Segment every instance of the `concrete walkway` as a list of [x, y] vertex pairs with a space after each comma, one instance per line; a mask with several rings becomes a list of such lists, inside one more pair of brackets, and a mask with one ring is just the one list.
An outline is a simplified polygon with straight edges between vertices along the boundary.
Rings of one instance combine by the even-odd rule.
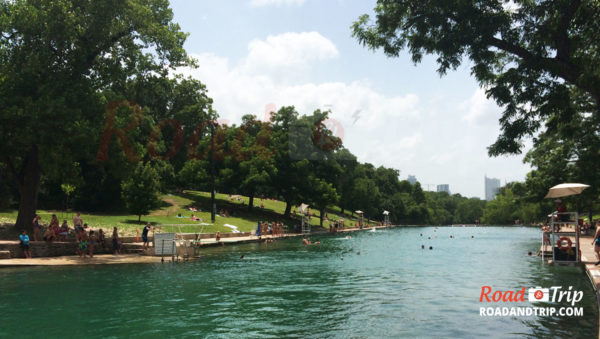
[[88, 257], [84, 258], [77, 256], [47, 257], [26, 259], [22, 258], [8, 259], [0, 260], [0, 267], [31, 266], [53, 266], [76, 265], [89, 265], [112, 264], [157, 263], [161, 262], [161, 257], [147, 256], [132, 254], [115, 255], [109, 254], [99, 254], [101, 255], [96, 255], [92, 258]]

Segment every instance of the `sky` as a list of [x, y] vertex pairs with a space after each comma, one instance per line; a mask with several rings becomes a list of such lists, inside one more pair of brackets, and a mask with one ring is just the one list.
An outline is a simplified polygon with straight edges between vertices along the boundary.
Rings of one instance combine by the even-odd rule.
[[437, 184], [449, 184], [451, 193], [471, 197], [484, 197], [484, 176], [501, 179], [501, 183], [523, 180], [530, 167], [522, 162], [523, 155], [489, 158], [487, 149], [498, 137], [501, 108], [487, 98], [470, 73], [468, 59], [456, 70], [442, 76], [438, 74], [435, 56], [425, 57], [421, 63], [415, 65], [407, 52], [396, 58], [389, 58], [380, 51], [369, 50], [352, 37], [350, 25], [362, 14], [373, 14], [374, 0], [254, 0], [206, 1], [170, 0], [175, 20], [189, 36], [185, 44], [186, 51], [197, 60], [199, 68], [181, 68], [178, 72], [204, 82], [222, 123], [239, 124], [243, 115], [254, 114], [260, 119], [266, 119], [270, 110], [293, 105], [300, 114], [310, 114], [317, 109], [332, 111], [328, 125], [358, 160], [399, 170], [401, 180], [414, 174], [425, 190], [435, 190]]

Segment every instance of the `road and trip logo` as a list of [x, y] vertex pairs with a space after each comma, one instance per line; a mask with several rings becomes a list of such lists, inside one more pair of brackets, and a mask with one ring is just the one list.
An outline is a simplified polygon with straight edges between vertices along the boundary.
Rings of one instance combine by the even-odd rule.
[[[481, 292], [479, 298], [479, 302], [483, 304], [489, 304], [489, 306], [481, 306], [479, 309], [480, 316], [486, 316], [490, 317], [499, 316], [549, 316], [572, 317], [583, 317], [583, 307], [576, 307], [576, 304], [583, 299], [583, 291], [574, 290], [572, 286], [565, 288], [561, 286], [554, 286], [547, 288], [539, 287], [529, 288], [523, 287], [518, 290], [496, 290], [489, 286], [482, 286]], [[500, 302], [503, 306], [497, 306]], [[512, 303], [516, 305], [509, 305]]]

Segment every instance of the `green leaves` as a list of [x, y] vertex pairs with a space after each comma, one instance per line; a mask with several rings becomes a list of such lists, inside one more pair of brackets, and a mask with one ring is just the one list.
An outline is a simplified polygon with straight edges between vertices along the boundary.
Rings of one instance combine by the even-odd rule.
[[149, 214], [151, 210], [156, 208], [159, 206], [160, 198], [160, 190], [159, 175], [150, 164], [143, 165], [141, 162], [136, 168], [132, 176], [121, 184], [122, 193], [122, 197], [126, 204], [127, 209], [132, 213], [139, 216]]

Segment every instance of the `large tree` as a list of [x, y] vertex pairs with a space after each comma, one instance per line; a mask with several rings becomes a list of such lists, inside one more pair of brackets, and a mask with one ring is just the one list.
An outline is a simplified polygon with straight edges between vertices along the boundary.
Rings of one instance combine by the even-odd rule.
[[165, 76], [169, 69], [189, 63], [183, 46], [186, 36], [172, 20], [173, 15], [167, 0], [2, 0], [0, 4], [0, 113], [0, 160], [9, 168], [20, 194], [19, 211], [16, 228], [29, 228], [37, 206], [37, 197], [41, 174], [60, 172], [60, 168], [71, 163], [73, 154], [97, 134], [97, 125], [101, 126], [104, 117], [102, 109], [107, 99], [100, 94], [107, 88], [123, 88], [128, 80], [144, 74], [153, 73]]
[[600, 40], [597, 35], [600, 30], [600, 0], [542, 0], [538, 1], [476, 0], [471, 1], [451, 0], [377, 0], [375, 21], [363, 14], [353, 26], [353, 32], [360, 42], [373, 49], [382, 48], [387, 55], [397, 57], [403, 49], [408, 49], [415, 63], [420, 62], [425, 54], [436, 54], [440, 73], [444, 74], [450, 69], [456, 69], [466, 59], [470, 60], [472, 73], [486, 90], [487, 95], [504, 108], [501, 124], [501, 134], [488, 151], [492, 155], [521, 152], [523, 138], [534, 134], [540, 127], [561, 128], [561, 122], [570, 121], [575, 115], [590, 116], [591, 128], [598, 132], [600, 113]]

